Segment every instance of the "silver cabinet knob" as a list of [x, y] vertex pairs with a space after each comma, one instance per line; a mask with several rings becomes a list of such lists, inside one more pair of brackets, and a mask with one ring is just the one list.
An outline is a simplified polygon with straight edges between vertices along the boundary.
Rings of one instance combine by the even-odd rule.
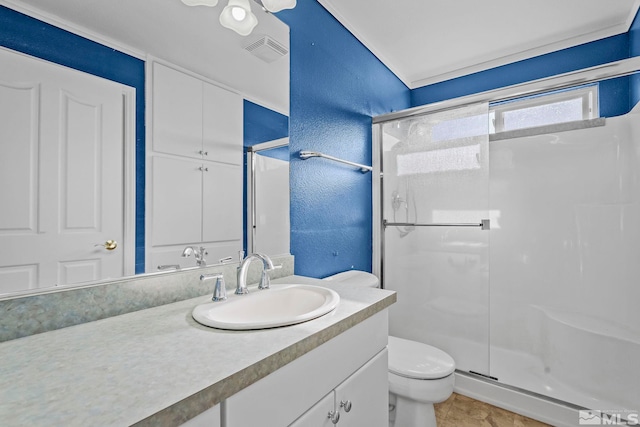
[[350, 400], [346, 400], [346, 401], [341, 400], [340, 405], [341, 408], [344, 408], [345, 412], [349, 413], [352, 407], [352, 403]]
[[340, 418], [340, 414], [339, 411], [330, 411], [327, 418], [329, 418], [334, 425], [338, 423]]

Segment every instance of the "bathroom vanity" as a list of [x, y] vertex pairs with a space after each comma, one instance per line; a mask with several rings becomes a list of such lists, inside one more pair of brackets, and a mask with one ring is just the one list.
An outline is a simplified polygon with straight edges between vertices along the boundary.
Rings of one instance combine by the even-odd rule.
[[0, 343], [0, 419], [5, 426], [86, 425], [115, 426], [134, 425], [247, 427], [255, 425], [280, 427], [290, 425], [298, 426], [333, 425], [328, 413], [339, 414], [338, 426], [384, 426], [387, 422], [387, 307], [395, 302], [395, 292], [376, 289], [355, 289], [345, 285], [291, 275], [273, 282], [315, 284], [335, 290], [342, 298], [337, 308], [325, 316], [293, 326], [253, 331], [226, 331], [206, 327], [195, 322], [191, 316], [193, 307], [209, 300], [210, 296], [195, 298]]

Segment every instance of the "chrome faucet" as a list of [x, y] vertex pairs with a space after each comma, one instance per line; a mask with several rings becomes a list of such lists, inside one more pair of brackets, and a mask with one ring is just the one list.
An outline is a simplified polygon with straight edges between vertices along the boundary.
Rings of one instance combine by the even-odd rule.
[[270, 286], [270, 279], [268, 273], [268, 271], [276, 269], [275, 268], [272, 261], [267, 255], [258, 253], [253, 253], [244, 258], [240, 264], [237, 274], [237, 286], [235, 294], [246, 294], [250, 291], [248, 291], [246, 282], [249, 265], [253, 259], [260, 259], [263, 263], [263, 267], [261, 279], [258, 288], [261, 289], [268, 289]]
[[204, 247], [197, 248], [192, 246], [188, 246], [183, 250], [182, 257], [187, 257], [193, 254], [196, 260], [197, 266], [206, 266], [206, 261], [203, 257], [208, 254], [208, 253]]

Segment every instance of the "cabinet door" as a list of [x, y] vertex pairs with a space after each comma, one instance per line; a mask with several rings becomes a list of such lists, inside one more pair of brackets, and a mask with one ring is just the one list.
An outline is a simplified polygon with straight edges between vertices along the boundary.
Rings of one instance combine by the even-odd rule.
[[334, 425], [327, 415], [334, 410], [335, 400], [335, 392], [332, 391], [306, 412], [303, 415], [290, 425], [290, 427], [331, 427]]
[[151, 246], [178, 244], [201, 241], [202, 211], [202, 163], [188, 160], [154, 156], [152, 163], [152, 238]]
[[181, 427], [221, 427], [220, 405], [218, 404], [195, 417], [185, 423], [181, 424]]
[[[336, 404], [340, 409], [340, 420], [338, 424], [341, 427], [388, 427], [388, 352], [386, 348], [362, 367], [336, 388]], [[350, 410], [346, 412], [347, 407], [341, 407], [341, 402], [350, 403]]]
[[213, 242], [242, 240], [242, 230], [243, 204], [242, 171], [240, 166], [214, 163], [206, 163], [203, 175], [203, 207], [202, 242]]
[[242, 165], [243, 159], [242, 155], [243, 143], [243, 102], [241, 96], [210, 84], [203, 83], [203, 125], [202, 132], [203, 142], [202, 146], [203, 153], [208, 153], [203, 159], [238, 165]]
[[154, 151], [190, 157], [201, 158], [202, 144], [202, 124], [203, 82], [191, 76], [157, 63], [153, 63], [153, 113], [152, 122]]

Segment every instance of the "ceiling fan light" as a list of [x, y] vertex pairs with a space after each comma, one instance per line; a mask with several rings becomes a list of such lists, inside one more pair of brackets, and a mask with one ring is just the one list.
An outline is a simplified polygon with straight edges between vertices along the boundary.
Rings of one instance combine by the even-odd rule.
[[192, 6], [205, 6], [214, 7], [218, 4], [218, 0], [181, 0], [185, 5]]
[[220, 16], [220, 21], [221, 25], [234, 31], [243, 36], [249, 35], [258, 22], [257, 18], [251, 11], [249, 0], [229, 0], [228, 5], [223, 10]]
[[263, 6], [270, 12], [276, 12], [280, 11], [284, 9], [291, 9], [295, 8], [296, 4], [296, 0], [262, 0]]

